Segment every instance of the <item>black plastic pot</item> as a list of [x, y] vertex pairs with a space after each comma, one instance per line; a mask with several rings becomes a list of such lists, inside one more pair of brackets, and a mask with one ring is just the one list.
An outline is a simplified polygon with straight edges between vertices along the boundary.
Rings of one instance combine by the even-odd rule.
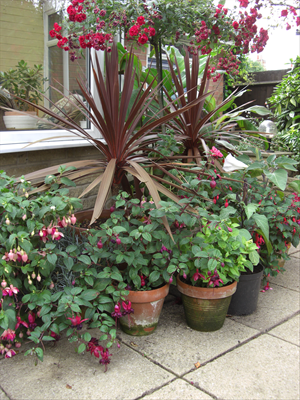
[[229, 315], [247, 315], [251, 314], [255, 311], [257, 307], [258, 297], [260, 290], [260, 286], [263, 272], [263, 268], [259, 263], [254, 269], [253, 274], [250, 270], [246, 273], [242, 273], [238, 282], [236, 291], [232, 297], [228, 312]]

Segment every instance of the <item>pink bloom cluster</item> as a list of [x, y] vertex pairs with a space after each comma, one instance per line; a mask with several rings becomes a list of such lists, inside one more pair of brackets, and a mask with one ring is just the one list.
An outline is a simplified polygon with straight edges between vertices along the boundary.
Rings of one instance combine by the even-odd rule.
[[[296, 26], [300, 26], [300, 17], [298, 16], [297, 15], [297, 11], [294, 6], [289, 6], [289, 8], [281, 11], [281, 17], [282, 17], [286, 18], [290, 12], [291, 15], [292, 13], [292, 17], [295, 22], [296, 22]], [[286, 26], [286, 30], [287, 30], [291, 29], [291, 26], [287, 21]]]
[[11, 261], [18, 262], [22, 262], [26, 263], [28, 260], [28, 256], [24, 250], [18, 250], [14, 248], [15, 249], [11, 249], [9, 252], [5, 252], [4, 257], [3, 255], [2, 259], [8, 262]]
[[210, 151], [211, 155], [216, 158], [222, 158], [223, 156], [223, 155], [214, 145]]

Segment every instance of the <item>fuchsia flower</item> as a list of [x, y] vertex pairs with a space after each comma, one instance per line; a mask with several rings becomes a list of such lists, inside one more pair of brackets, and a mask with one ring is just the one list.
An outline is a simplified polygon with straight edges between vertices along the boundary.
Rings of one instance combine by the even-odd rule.
[[119, 302], [115, 305], [114, 310], [115, 311], [111, 313], [112, 317], [116, 318], [116, 319], [121, 317], [122, 316], [121, 307], [120, 303]]
[[14, 285], [10, 285], [10, 287], [7, 287], [3, 289], [2, 294], [4, 296], [13, 296], [13, 294], [16, 294], [20, 291], [19, 290], [18, 288], [13, 286]]
[[17, 316], [16, 319], [17, 317], [17, 322], [15, 326], [15, 330], [16, 330], [20, 327], [19, 326], [23, 325], [24, 327], [29, 328], [28, 324], [27, 323], [27, 322], [21, 320], [21, 317]]
[[83, 322], [88, 320], [88, 318], [84, 319], [83, 318], [82, 320], [80, 315], [77, 315], [75, 318], [74, 315], [71, 319], [71, 317], [66, 318], [70, 320], [72, 324], [71, 327], [74, 328], [76, 327], [78, 331], [79, 330], [82, 328], [82, 324]]
[[199, 279], [205, 279], [204, 274], [203, 276], [200, 272], [199, 274], [199, 270], [197, 269], [193, 276], [193, 280], [196, 281]]
[[13, 342], [16, 336], [15, 331], [11, 330], [12, 329], [8, 329], [6, 330], [2, 333], [1, 338], [3, 340], [11, 341]]
[[127, 304], [123, 301], [122, 302], [122, 306], [124, 310], [122, 313], [123, 316], [128, 315], [132, 313], [134, 313], [134, 309], [132, 308], [131, 307], [131, 303], [129, 300]]
[[216, 269], [215, 270], [213, 276], [211, 272], [212, 271], [208, 271], [208, 275], [210, 278], [209, 283], [208, 281], [208, 286], [213, 285], [215, 287], [220, 285], [220, 283], [223, 283], [222, 279], [220, 278], [218, 273]]
[[7, 351], [5, 355], [5, 358], [10, 358], [14, 356], [15, 354], [16, 356], [16, 352], [12, 349], [11, 349]]

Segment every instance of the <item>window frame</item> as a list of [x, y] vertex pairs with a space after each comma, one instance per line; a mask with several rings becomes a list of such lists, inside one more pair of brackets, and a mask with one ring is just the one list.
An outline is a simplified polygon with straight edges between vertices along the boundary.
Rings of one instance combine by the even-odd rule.
[[[77, 138], [78, 136], [64, 129], [56, 129], [54, 130], [23, 130], [19, 131], [15, 130], [0, 131], [0, 154], [53, 149], [80, 147], [92, 146], [86, 139]], [[48, 57], [49, 42], [52, 42], [51, 46], [56, 45], [57, 39], [49, 41], [48, 36], [48, 16], [57, 11], [45, 3], [43, 15], [44, 23], [44, 76], [48, 76], [49, 66], [49, 55]], [[90, 128], [86, 129], [89, 134], [94, 138], [97, 138], [101, 140], [101, 134], [92, 124]], [[95, 96], [95, 85], [91, 67], [91, 62], [89, 62], [89, 72], [91, 93]], [[96, 52], [92, 49], [91, 54], [91, 58], [98, 57], [102, 69], [104, 65], [104, 57], [102, 52]], [[69, 55], [67, 51], [62, 54], [67, 60], [66, 64], [67, 66], [69, 61], [68, 59]], [[66, 73], [64, 70], [64, 80], [68, 78], [68, 67]], [[96, 103], [98, 103], [100, 107], [100, 102], [96, 99]], [[38, 142], [30, 145], [30, 143], [38, 141]], [[49, 102], [44, 105], [48, 107]], [[67, 91], [64, 95], [68, 95]]]

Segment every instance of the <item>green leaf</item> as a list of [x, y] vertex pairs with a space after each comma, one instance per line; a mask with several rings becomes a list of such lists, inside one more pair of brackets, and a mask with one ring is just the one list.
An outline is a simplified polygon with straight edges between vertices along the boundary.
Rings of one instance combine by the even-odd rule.
[[297, 192], [298, 196], [300, 193], [300, 180], [295, 180], [291, 182], [287, 185]]
[[152, 271], [149, 277], [149, 283], [152, 283], [156, 281], [160, 278], [160, 272], [158, 271]]
[[69, 257], [64, 259], [64, 263], [68, 270], [69, 271], [71, 270], [74, 264], [73, 259]]
[[269, 240], [269, 226], [267, 217], [264, 215], [257, 214], [253, 214], [253, 217], [256, 223], [263, 233], [265, 237]]
[[70, 180], [69, 178], [65, 177], [61, 177], [61, 183], [62, 183], [67, 186], [69, 186], [76, 187], [76, 183]]
[[35, 349], [35, 352], [37, 356], [40, 361], [43, 361], [43, 351], [42, 349], [38, 347], [38, 348]]
[[286, 170], [282, 169], [278, 169], [273, 172], [273, 173], [269, 171], [265, 170], [264, 171], [266, 177], [280, 189], [283, 190], [285, 190], [288, 178], [288, 174]]
[[256, 210], [258, 206], [259, 205], [251, 203], [249, 204], [245, 207], [244, 207], [247, 218], [247, 219], [251, 219], [250, 218]]
[[52, 341], [56, 339], [50, 336], [43, 336], [43, 341]]
[[91, 260], [89, 256], [83, 255], [82, 255], [78, 257], [78, 260], [82, 262], [87, 265], [90, 265], [91, 264]]
[[83, 353], [86, 349], [86, 344], [85, 343], [81, 343], [78, 348], [78, 353]]
[[83, 336], [83, 339], [87, 342], [89, 342], [91, 339], [91, 334], [87, 332], [85, 332]]
[[259, 255], [257, 251], [255, 250], [249, 253], [249, 257], [250, 261], [254, 264], [252, 265], [257, 265], [259, 262]]
[[47, 260], [48, 260], [50, 264], [55, 265], [57, 260], [57, 258], [56, 254], [52, 254], [54, 253], [50, 254], [47, 254]]

